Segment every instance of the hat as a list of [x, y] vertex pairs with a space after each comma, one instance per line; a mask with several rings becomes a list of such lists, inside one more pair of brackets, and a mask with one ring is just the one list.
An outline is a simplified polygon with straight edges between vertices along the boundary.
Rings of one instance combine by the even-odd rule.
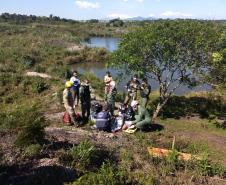
[[67, 81], [65, 84], [65, 87], [68, 88], [72, 87], [73, 83], [71, 81]]

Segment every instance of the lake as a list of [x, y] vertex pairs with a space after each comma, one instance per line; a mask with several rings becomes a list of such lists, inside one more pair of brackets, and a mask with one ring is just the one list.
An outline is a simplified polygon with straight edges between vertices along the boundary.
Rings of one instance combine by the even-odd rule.
[[[103, 63], [81, 63], [77, 64], [74, 64], [72, 67], [73, 70], [77, 70], [78, 72], [83, 74], [83, 73], [87, 72], [95, 74], [97, 77], [103, 80], [105, 75], [106, 71], [110, 71], [113, 77], [116, 79], [118, 75], [118, 71], [114, 69], [110, 68], [106, 68], [105, 64]], [[103, 47], [110, 51], [110, 52], [115, 51], [118, 47], [119, 41], [121, 41], [117, 38], [108, 38], [92, 37], [85, 44], [91, 47]], [[193, 89], [189, 89], [188, 87], [184, 86], [182, 86], [175, 91], [176, 96], [177, 95], [181, 95], [194, 91], [198, 92], [199, 91], [210, 91], [212, 87], [207, 84], [203, 84]], [[125, 86], [127, 82], [131, 77], [129, 76], [127, 77], [123, 77], [123, 79], [121, 78], [117, 85], [118, 89], [121, 93], [126, 91]], [[149, 78], [149, 82], [152, 88], [152, 90], [156, 90], [159, 86], [157, 82]]]
[[117, 50], [119, 42], [120, 42], [120, 39], [119, 38], [105, 37], [107, 38], [97, 37], [92, 37], [90, 38], [84, 42], [83, 43], [83, 44], [88, 46], [91, 47], [96, 47], [105, 48], [109, 51], [112, 52], [116, 50]]

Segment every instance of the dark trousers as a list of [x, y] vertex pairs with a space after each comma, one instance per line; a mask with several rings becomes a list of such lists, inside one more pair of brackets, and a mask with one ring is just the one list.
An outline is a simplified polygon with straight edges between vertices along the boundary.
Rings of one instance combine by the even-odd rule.
[[72, 91], [73, 102], [74, 100], [74, 106], [77, 105], [78, 105], [79, 101], [79, 89], [77, 90], [72, 89], [71, 93]]
[[91, 105], [90, 102], [81, 102], [81, 106], [82, 114], [83, 119], [88, 118], [89, 118], [90, 114], [90, 109]]

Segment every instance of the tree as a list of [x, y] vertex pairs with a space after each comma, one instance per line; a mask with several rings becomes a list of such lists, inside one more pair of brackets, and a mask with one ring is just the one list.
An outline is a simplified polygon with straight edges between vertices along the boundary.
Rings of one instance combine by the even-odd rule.
[[212, 54], [212, 58], [213, 58], [210, 63], [211, 66], [209, 75], [207, 76], [207, 80], [215, 86], [219, 86], [225, 88], [226, 86], [226, 31], [225, 31], [221, 34], [218, 44], [217, 42], [217, 47], [216, 51]]
[[199, 78], [196, 75], [200, 73], [206, 72], [207, 61], [210, 59], [210, 52], [218, 36], [216, 27], [213, 23], [188, 20], [161, 20], [163, 21], [158, 21], [151, 24], [135, 30], [125, 35], [122, 39], [118, 50], [112, 54], [110, 65], [116, 68], [126, 70], [126, 74], [136, 73], [139, 75], [154, 79], [159, 83], [159, 93], [160, 95], [158, 104], [152, 118], [154, 122], [161, 109], [165, 105], [176, 89], [182, 85], [195, 86]]

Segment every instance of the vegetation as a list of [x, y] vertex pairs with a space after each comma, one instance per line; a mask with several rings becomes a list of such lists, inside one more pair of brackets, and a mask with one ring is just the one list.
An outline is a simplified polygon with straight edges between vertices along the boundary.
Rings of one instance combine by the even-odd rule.
[[[168, 69], [176, 69], [165, 61], [171, 59], [171, 54], [175, 57], [187, 57], [186, 53], [179, 46], [174, 49], [174, 41], [186, 38], [185, 50], [198, 54], [205, 54], [208, 49], [205, 62], [199, 64], [195, 61], [184, 66], [186, 70], [193, 70], [193, 68], [206, 63], [211, 70], [212, 75], [220, 73], [220, 65], [212, 69], [213, 62], [224, 62], [222, 57], [225, 46], [217, 43], [216, 48], [209, 48], [209, 46], [218, 35], [213, 35], [217, 29], [222, 36], [222, 24], [217, 22], [181, 21], [164, 21], [122, 22], [118, 20], [111, 21], [111, 25], [95, 20], [83, 22], [62, 19], [54, 16], [42, 17], [3, 14], [0, 18], [0, 108], [0, 180], [1, 184], [13, 184], [17, 182], [21, 184], [107, 184], [204, 184], [224, 184], [226, 176], [225, 163], [225, 130], [220, 117], [225, 119], [226, 95], [224, 90], [180, 96], [171, 96], [160, 111], [156, 122], [148, 132], [137, 132], [132, 135], [120, 132], [113, 135], [106, 133], [91, 131], [88, 125], [78, 128], [63, 126], [60, 113], [64, 111], [62, 104], [62, 93], [65, 81], [70, 76], [71, 68], [70, 64], [80, 62], [96, 62], [109, 60], [109, 54], [105, 49], [83, 47], [78, 43], [92, 36], [121, 36], [129, 30], [136, 28], [148, 37], [143, 38], [138, 34], [136, 29], [123, 37], [121, 48], [117, 53], [125, 57], [130, 56], [127, 70], [135, 68], [133, 72], [139, 72], [140, 76], [148, 74], [142, 63], [137, 66], [135, 54], [139, 54], [149, 49], [147, 42], [154, 44], [156, 40], [161, 42], [165, 58], [163, 64], [167, 64]], [[171, 149], [174, 135], [176, 138], [175, 149], [166, 159], [151, 158], [147, 151], [147, 147], [155, 147]], [[80, 75], [81, 79], [88, 79], [91, 83], [97, 96], [101, 96], [104, 88], [103, 82], [90, 72]], [[196, 160], [187, 162], [178, 160], [178, 152], [184, 152], [202, 156], [203, 160]], [[148, 107], [154, 113], [159, 102], [159, 93], [152, 92]], [[32, 71], [49, 74], [52, 78], [42, 78], [34, 76], [26, 76], [27, 71]], [[182, 71], [185, 75], [182, 82], [190, 86], [193, 78], [185, 78], [187, 73]], [[207, 78], [212, 84], [223, 84], [219, 79]], [[124, 96], [118, 93], [117, 100], [122, 101]], [[211, 62], [212, 52], [218, 53]], [[123, 55], [125, 48], [130, 55]], [[118, 65], [120, 61], [114, 60], [114, 65]], [[200, 32], [193, 34], [188, 33], [196, 30]], [[148, 67], [152, 70], [153, 65], [149, 63]], [[166, 29], [159, 30], [160, 26]], [[202, 40], [199, 34], [203, 33]], [[151, 48], [154, 53], [156, 48]], [[190, 57], [197, 60], [196, 56]], [[183, 37], [184, 33], [188, 37]], [[155, 37], [151, 37], [152, 33]]]
[[212, 23], [195, 21], [178, 20], [176, 21], [159, 21], [155, 23], [138, 29], [129, 33], [123, 37], [118, 50], [113, 55], [111, 65], [119, 69], [126, 65], [127, 72], [137, 73], [141, 76], [149, 77], [157, 81], [159, 85], [159, 101], [153, 115], [153, 121], [156, 119], [160, 111], [167, 102], [176, 89], [183, 84], [192, 87], [196, 85], [199, 79], [196, 75], [204, 73], [206, 70], [205, 68], [210, 58], [209, 54], [214, 48], [214, 44], [218, 38], [218, 27]]

